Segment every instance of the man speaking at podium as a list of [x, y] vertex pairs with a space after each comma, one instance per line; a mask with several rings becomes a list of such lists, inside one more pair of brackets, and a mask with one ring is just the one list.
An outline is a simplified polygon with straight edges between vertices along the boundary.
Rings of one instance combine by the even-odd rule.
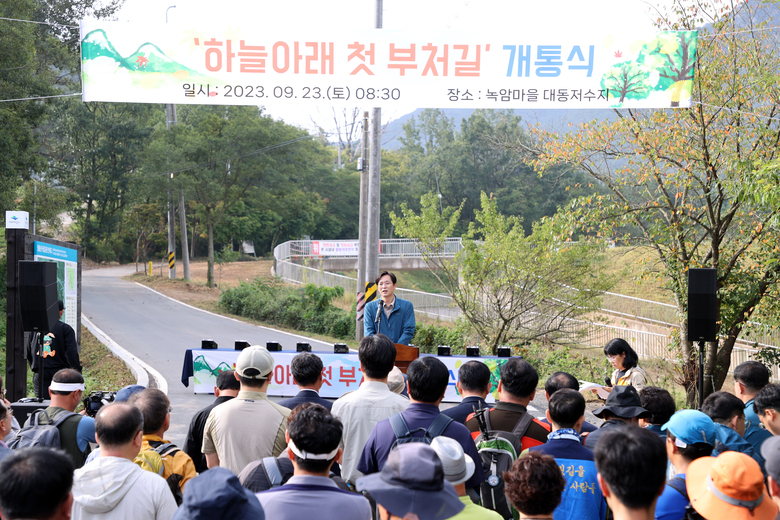
[[385, 271], [380, 274], [375, 281], [381, 298], [367, 303], [364, 312], [364, 336], [366, 337], [381, 333], [389, 337], [393, 343], [408, 345], [414, 336], [416, 327], [414, 309], [411, 302], [398, 298], [394, 294], [397, 284], [396, 276], [392, 273]]

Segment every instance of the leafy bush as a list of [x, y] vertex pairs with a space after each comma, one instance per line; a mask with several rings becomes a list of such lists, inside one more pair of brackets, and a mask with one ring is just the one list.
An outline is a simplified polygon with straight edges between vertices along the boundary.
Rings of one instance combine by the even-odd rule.
[[303, 288], [286, 286], [276, 280], [257, 278], [251, 283], [243, 282], [237, 287], [226, 290], [220, 297], [220, 306], [230, 313], [307, 332], [328, 335], [342, 339], [354, 338], [355, 332], [355, 313], [345, 311], [332, 305], [331, 301], [335, 298], [343, 296], [343, 288], [339, 287], [334, 288], [317, 286], [311, 283]]
[[607, 375], [611, 374], [611, 369], [606, 364], [606, 359], [602, 357], [594, 358], [578, 353], [572, 348], [568, 346], [544, 346], [537, 343], [528, 345], [513, 349], [513, 355], [521, 355], [532, 365], [536, 368], [539, 374], [541, 384], [555, 372], [560, 371], [570, 373], [580, 380], [599, 382]]
[[436, 353], [438, 345], [451, 346], [453, 355], [464, 355], [469, 338], [468, 325], [465, 321], [459, 319], [454, 327], [450, 326], [444, 326], [433, 324], [428, 325], [422, 324], [417, 324], [415, 335], [411, 343], [420, 348], [422, 353]]

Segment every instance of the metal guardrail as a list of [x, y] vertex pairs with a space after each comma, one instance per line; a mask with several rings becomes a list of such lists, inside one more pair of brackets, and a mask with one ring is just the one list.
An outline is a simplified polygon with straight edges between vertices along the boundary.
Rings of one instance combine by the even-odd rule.
[[[580, 335], [579, 343], [600, 348], [612, 339], [622, 338], [629, 342], [640, 357], [675, 361], [676, 357], [671, 353], [671, 341], [669, 335], [573, 319], [568, 319], [561, 325], [568, 333]], [[323, 256], [313, 254], [311, 241], [298, 240], [286, 242], [274, 248], [275, 274], [288, 282], [304, 284], [313, 283], [319, 285], [344, 287], [345, 293], [357, 294], [357, 279], [307, 267], [288, 261], [292, 258], [305, 257], [317, 258]], [[676, 306], [659, 302], [613, 293], [605, 293], [602, 302], [602, 311], [640, 320], [653, 322], [663, 326], [676, 327], [678, 322]], [[738, 341], [742, 346], [735, 346], [731, 355], [731, 367], [753, 358], [758, 351], [753, 345], [763, 348], [780, 348], [780, 329], [755, 322], [748, 322], [745, 329], [749, 336]], [[398, 288], [395, 294], [412, 302], [416, 311], [432, 316], [453, 321], [462, 314], [450, 296]], [[382, 240], [380, 257], [422, 257], [413, 240], [401, 239]], [[462, 247], [461, 239], [446, 239], [442, 256], [454, 256]], [[780, 380], [780, 367], [773, 367], [774, 379]], [[353, 257], [356, 255], [345, 255], [341, 257]], [[338, 241], [351, 243], [357, 241]]]
[[[357, 258], [358, 240], [336, 240], [328, 241], [294, 240], [277, 245], [274, 249], [274, 257], [277, 262], [295, 258]], [[409, 239], [381, 239], [380, 244], [379, 258], [418, 258], [424, 256], [417, 246], [418, 241]], [[462, 249], [462, 238], [446, 238], [443, 243], [441, 250], [437, 256], [450, 257], [454, 256]], [[342, 247], [332, 247], [326, 252], [325, 244], [337, 244]], [[314, 251], [322, 246], [320, 254]]]

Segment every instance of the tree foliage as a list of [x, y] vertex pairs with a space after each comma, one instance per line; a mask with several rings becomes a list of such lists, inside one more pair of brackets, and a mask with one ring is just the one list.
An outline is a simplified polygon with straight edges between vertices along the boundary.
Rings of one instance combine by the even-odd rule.
[[[693, 108], [682, 110], [628, 110], [619, 112], [616, 121], [596, 121], [582, 125], [576, 133], [565, 135], [537, 132], [542, 143], [532, 164], [541, 171], [560, 164], [575, 165], [608, 191], [577, 198], [556, 219], [567, 226], [569, 234], [584, 232], [587, 236], [650, 244], [663, 268], [663, 279], [678, 307], [681, 366], [680, 381], [687, 391], [689, 405], [696, 404], [696, 351], [687, 334], [687, 269], [706, 266], [717, 269], [719, 341], [708, 344], [705, 365], [705, 395], [720, 388], [728, 372], [732, 349], [758, 312], [765, 297], [777, 291], [776, 282], [780, 271], [777, 218], [778, 207], [758, 206], [741, 194], [753, 173], [753, 164], [774, 160], [778, 152], [780, 100], [776, 88], [778, 56], [773, 39], [755, 19], [762, 7], [741, 3], [738, 11], [720, 15], [720, 5], [700, 5], [697, 11], [680, 11], [681, 21], [672, 29], [692, 29], [708, 7], [716, 23], [700, 31]], [[519, 142], [515, 149], [526, 154], [530, 148]]]
[[598, 308], [600, 295], [608, 286], [607, 281], [598, 275], [595, 266], [600, 248], [597, 244], [576, 244], [559, 241], [551, 220], [544, 219], [533, 226], [533, 232], [527, 236], [517, 216], [505, 216], [498, 212], [496, 201], [483, 192], [480, 197], [481, 207], [475, 211], [475, 218], [463, 236], [463, 250], [452, 259], [439, 257], [445, 238], [453, 236], [463, 206], [440, 211], [438, 197], [433, 192], [423, 197], [419, 214], [402, 205], [402, 216], [391, 214], [397, 233], [403, 237], [416, 239], [425, 260], [444, 286], [452, 288], [450, 294], [470, 324], [495, 355], [499, 345], [515, 345], [543, 339], [552, 342], [570, 341], [577, 332], [570, 319]]

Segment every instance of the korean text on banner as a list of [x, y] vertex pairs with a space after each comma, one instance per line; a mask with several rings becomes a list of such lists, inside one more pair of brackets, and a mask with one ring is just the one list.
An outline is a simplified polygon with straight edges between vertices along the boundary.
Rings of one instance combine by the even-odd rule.
[[644, 34], [593, 32], [555, 34], [540, 27], [505, 34], [446, 31], [424, 33], [386, 30], [327, 30], [274, 29], [260, 31], [250, 25], [202, 27], [86, 21], [81, 26], [83, 101], [240, 105], [376, 106], [380, 107], [499, 108], [654, 108], [690, 107], [697, 46], [697, 31], [669, 31]]

